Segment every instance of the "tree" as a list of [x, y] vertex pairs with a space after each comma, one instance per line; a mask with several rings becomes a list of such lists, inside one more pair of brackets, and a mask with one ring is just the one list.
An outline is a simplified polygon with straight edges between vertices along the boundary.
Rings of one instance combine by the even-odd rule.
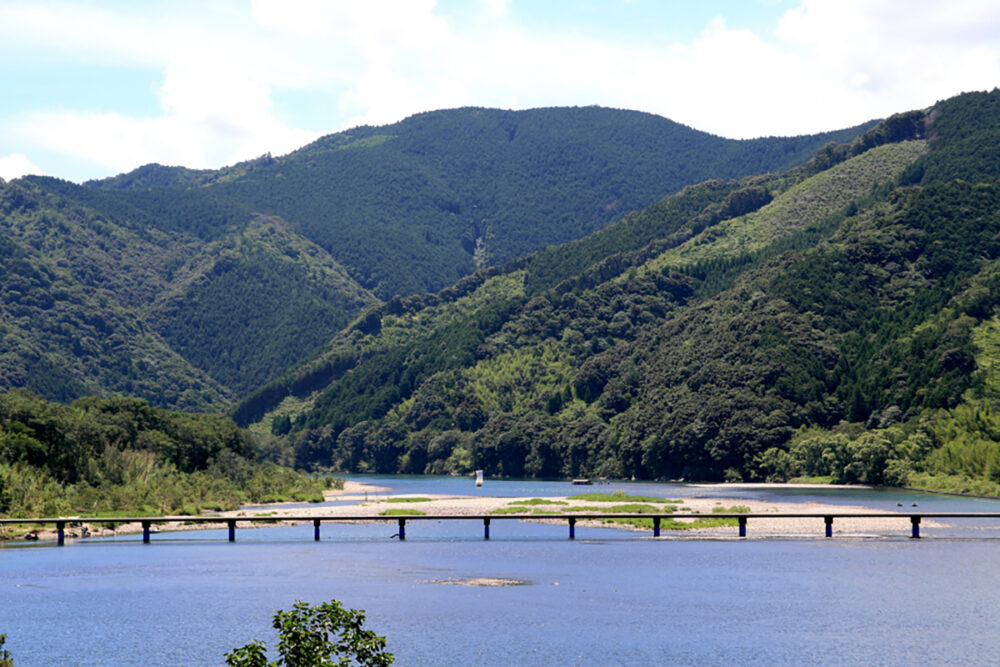
[[9, 651], [3, 649], [6, 639], [6, 634], [0, 634], [0, 667], [13, 667], [14, 663]]
[[382, 667], [394, 663], [394, 655], [385, 651], [385, 638], [362, 628], [365, 618], [362, 610], [346, 610], [338, 600], [314, 606], [298, 601], [289, 612], [278, 610], [273, 617], [273, 627], [279, 631], [277, 650], [280, 660], [267, 663], [265, 643], [256, 640], [225, 655], [229, 667], [329, 667], [356, 664], [366, 667]]
[[766, 482], [786, 482], [796, 474], [796, 463], [793, 457], [786, 451], [777, 447], [771, 447], [756, 456], [754, 460], [754, 465], [765, 478]]
[[[6, 488], [3, 476], [0, 476], [0, 514], [6, 513], [9, 509], [11, 504], [11, 498]], [[0, 663], [0, 667], [2, 667], [2, 663]], [[1, 641], [0, 645], [2, 645]]]

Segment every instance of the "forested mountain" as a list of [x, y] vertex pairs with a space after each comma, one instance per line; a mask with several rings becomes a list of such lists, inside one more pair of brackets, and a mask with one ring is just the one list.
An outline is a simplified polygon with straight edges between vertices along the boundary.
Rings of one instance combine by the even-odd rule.
[[117, 393], [141, 397], [156, 405], [194, 410], [225, 409], [234, 399], [280, 373], [333, 335], [353, 314], [376, 299], [359, 287], [329, 255], [293, 232], [279, 219], [256, 217], [228, 228], [209, 243], [186, 231], [153, 229], [128, 211], [93, 209], [85, 197], [73, 196], [85, 189], [64, 182], [35, 178], [8, 182], [0, 191], [0, 388], [24, 387], [52, 400], [70, 401], [85, 395]]
[[120, 393], [142, 397], [157, 406], [195, 410], [223, 410], [303, 360], [376, 300], [439, 289], [480, 268], [503, 263], [550, 244], [578, 238], [705, 177], [734, 178], [802, 163], [828, 140], [854, 138], [863, 128], [805, 137], [734, 141], [708, 135], [649, 114], [596, 108], [513, 111], [462, 109], [421, 114], [391, 126], [361, 128], [328, 136], [283, 158], [266, 157], [214, 171], [150, 165], [112, 179], [80, 185], [46, 177], [29, 177], [0, 185], [0, 389], [26, 387], [51, 400], [69, 401], [85, 395]]
[[925, 110], [893, 116], [854, 141], [823, 147], [807, 165], [780, 173], [709, 181], [691, 186], [586, 238], [477, 274], [436, 295], [413, 296], [372, 307], [331, 341], [317, 358], [242, 401], [236, 419], [286, 435], [302, 464], [384, 472], [464, 472], [481, 467], [492, 475], [779, 479], [800, 475], [873, 483], [941, 483], [948, 476], [986, 485], [1000, 483], [1000, 363], [1000, 182], [1000, 91], [962, 95]]
[[690, 184], [710, 178], [731, 178], [788, 168], [805, 162], [825, 143], [852, 139], [867, 128], [861, 127], [811, 136], [733, 141], [700, 132], [655, 115], [596, 107], [509, 111], [469, 108], [423, 113], [386, 127], [363, 127], [331, 135], [286, 156], [261, 159], [212, 173], [149, 165], [134, 172], [89, 185], [146, 209], [150, 198], [171, 197], [179, 190], [209, 198], [216, 205], [280, 216], [342, 263], [359, 283], [382, 299], [438, 290], [484, 266], [502, 264], [549, 245], [581, 237]]

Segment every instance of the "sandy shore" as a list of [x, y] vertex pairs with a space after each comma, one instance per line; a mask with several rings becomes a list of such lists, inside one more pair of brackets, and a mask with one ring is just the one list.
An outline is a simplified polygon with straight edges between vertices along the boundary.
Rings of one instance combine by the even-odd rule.
[[[472, 516], [487, 514], [499, 509], [518, 506], [517, 501], [529, 498], [511, 498], [429, 495], [419, 496], [431, 500], [420, 502], [391, 502], [389, 498], [406, 498], [406, 493], [395, 496], [369, 493], [369, 502], [332, 508], [314, 507], [277, 512], [302, 516], [319, 516], [332, 514], [355, 517], [377, 516], [388, 509], [415, 509], [427, 515]], [[792, 503], [756, 501], [737, 498], [683, 498], [683, 503], [664, 506], [674, 508], [674, 513], [697, 513], [711, 518], [714, 508], [740, 506], [748, 507], [753, 514], [776, 513], [884, 514], [885, 511], [856, 506], [833, 505], [818, 503]], [[822, 518], [755, 518], [748, 520], [748, 536], [824, 536], [825, 525]], [[882, 517], [834, 519], [833, 535], [850, 536], [868, 536], [892, 534], [908, 535], [911, 527], [909, 517], [901, 515], [898, 519]], [[526, 514], [536, 508], [556, 512], [572, 512], [574, 507], [607, 507], [635, 501], [617, 500], [612, 502], [576, 501], [563, 497], [550, 497], [551, 505], [522, 506]], [[727, 526], [679, 531], [662, 531], [675, 536], [734, 537], [735, 527]], [[938, 527], [944, 524], [924, 519], [920, 527]], [[577, 526], [606, 525], [598, 521], [581, 520]], [[565, 523], [564, 519], [554, 520], [539, 516], [538, 521]], [[618, 526], [624, 530], [635, 530], [649, 533], [648, 529]]]
[[[566, 514], [577, 508], [597, 508], [636, 502], [626, 499], [605, 502], [572, 500], [566, 497], [544, 498], [549, 504], [520, 505], [516, 502], [530, 499], [451, 495], [421, 495], [418, 502], [405, 502], [405, 498], [414, 498], [413, 494], [392, 494], [390, 489], [364, 483], [347, 481], [343, 489], [324, 492], [327, 500], [351, 503], [332, 507], [283, 503], [220, 513], [225, 517], [266, 517], [275, 519], [275, 523], [237, 522], [239, 529], [297, 522], [294, 520], [281, 521], [282, 517], [314, 517], [318, 516], [377, 517], [388, 510], [417, 510], [428, 516], [480, 516], [505, 508], [521, 507], [526, 514], [535, 509]], [[813, 503], [767, 502], [725, 497], [679, 499], [682, 503], [663, 506], [673, 508], [675, 513], [696, 513], [711, 518], [714, 509], [745, 506], [754, 514], [783, 513], [873, 514], [886, 512], [862, 507]], [[774, 518], [754, 517], [748, 521], [748, 537], [793, 537], [824, 536], [825, 525], [822, 518]], [[893, 535], [908, 536], [910, 529], [909, 517], [835, 518], [833, 535], [857, 537]], [[736, 537], [736, 529], [732, 526], [662, 532], [666, 539], [681, 537]], [[83, 522], [92, 537], [142, 532], [140, 523], [118, 524], [114, 530]], [[154, 531], [218, 529], [220, 524], [191, 524], [172, 522], [156, 525]], [[55, 539], [55, 530], [37, 531], [38, 539]], [[78, 537], [83, 527], [71, 527], [66, 531], [69, 539]], [[607, 526], [598, 521], [580, 520], [578, 526]], [[944, 525], [924, 518], [920, 527], [938, 527]], [[553, 520], [540, 515], [537, 521], [565, 523], [564, 519]], [[628, 526], [616, 525], [619, 529], [649, 531]]]

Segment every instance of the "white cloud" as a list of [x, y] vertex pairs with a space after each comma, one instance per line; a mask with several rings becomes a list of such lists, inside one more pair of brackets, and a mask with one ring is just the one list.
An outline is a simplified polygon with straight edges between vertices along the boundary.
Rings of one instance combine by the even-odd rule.
[[19, 132], [51, 150], [60, 149], [65, 153], [103, 167], [102, 173], [114, 173], [129, 170], [149, 162], [200, 168], [216, 167], [255, 157], [267, 152], [285, 153], [316, 139], [317, 133], [290, 129], [265, 114], [261, 119], [231, 118], [205, 113], [197, 116], [173, 114], [152, 118], [131, 118], [115, 113], [94, 113], [65, 111], [30, 114], [22, 119]]
[[0, 178], [7, 180], [18, 178], [27, 175], [40, 175], [44, 174], [43, 170], [29, 160], [27, 156], [21, 153], [12, 153], [4, 157], [0, 157]]
[[262, 46], [267, 43], [263, 36], [233, 22], [228, 14], [206, 15], [201, 23], [166, 13], [155, 17], [80, 8], [71, 5], [35, 3], [0, 5], [0, 22], [17, 21], [0, 30], [0, 40], [17, 32], [12, 25], [33, 35], [33, 48], [43, 45], [57, 55], [62, 50], [72, 54], [72, 62], [159, 68], [164, 76], [158, 92], [161, 114], [143, 117], [68, 108], [28, 110], [5, 120], [8, 127], [0, 136], [21, 138], [47, 152], [61, 153], [96, 165], [102, 174], [124, 171], [152, 161], [196, 167], [214, 167], [258, 156], [265, 152], [285, 153], [316, 138], [320, 133], [290, 128], [276, 117], [271, 97], [273, 83], [296, 82], [297, 75], [282, 77], [281, 72], [295, 72], [294, 63], [277, 57], [273, 64]]
[[926, 105], [965, 90], [993, 88], [1000, 80], [1000, 4], [987, 0], [957, 3], [922, 0], [802, 0], [766, 34], [731, 28], [721, 15], [683, 42], [623, 41], [548, 27], [526, 27], [507, 0], [482, 0], [460, 18], [445, 16], [433, 0], [383, 0], [332, 2], [320, 0], [255, 0], [248, 9], [242, 4], [163, 2], [135, 9], [129, 4], [110, 4], [107, 9], [51, 2], [0, 2], [0, 49], [46, 53], [43, 57], [110, 66], [154, 68], [162, 72], [158, 115], [139, 117], [66, 108], [24, 110], [14, 118], [0, 119], [0, 139], [22, 138], [28, 143], [6, 146], [23, 153], [62, 152], [118, 172], [152, 161], [201, 167], [216, 166], [266, 153], [285, 153], [313, 139], [320, 131], [296, 128], [274, 107], [275, 90], [321, 91], [334, 99], [326, 132], [361, 124], [384, 124], [420, 111], [468, 105], [520, 108], [540, 106], [594, 104], [651, 111], [703, 130], [734, 137], [823, 131]]
[[593, 103], [655, 112], [697, 128], [732, 137], [806, 133], [835, 129], [929, 104], [962, 91], [992, 88], [1000, 79], [1000, 4], [979, 1], [963, 4], [893, 0], [806, 0], [788, 12], [770, 35], [730, 28], [723, 17], [716, 18], [685, 43], [651, 45], [649, 41], [613, 42], [552, 29], [545, 31], [520, 26], [504, 1], [484, 0], [480, 22], [439, 32], [439, 41], [414, 47], [399, 46], [392, 56], [360, 71], [342, 98], [342, 107], [351, 111], [351, 122], [387, 123], [414, 111], [468, 104], [519, 108], [533, 106]]
[[836, 93], [830, 111], [844, 114], [854, 109], [866, 112], [872, 117], [924, 106], [963, 91], [989, 89], [1000, 83], [1000, 7], [997, 3], [979, 0], [957, 3], [920, 0], [803, 0], [799, 6], [787, 12], [778, 25], [781, 46], [787, 55], [809, 65], [819, 82], [831, 86]]
[[15, 48], [33, 54], [41, 53], [42, 58], [69, 58], [72, 62], [129, 67], [162, 63], [172, 48], [162, 24], [167, 17], [144, 16], [143, 11], [133, 15], [89, 5], [85, 6], [68, 2], [15, 2], [0, 2], [0, 38], [8, 48]]
[[306, 38], [319, 39], [342, 39], [375, 53], [387, 48], [397, 49], [427, 48], [447, 37], [449, 29], [446, 21], [434, 13], [435, 0], [368, 0], [364, 2], [330, 2], [322, 0], [253, 0], [251, 14], [253, 19], [261, 25]]

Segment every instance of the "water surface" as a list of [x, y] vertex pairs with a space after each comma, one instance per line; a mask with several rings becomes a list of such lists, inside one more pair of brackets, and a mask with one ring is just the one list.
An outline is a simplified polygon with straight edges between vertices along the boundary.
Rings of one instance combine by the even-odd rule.
[[[223, 664], [223, 653], [256, 638], [273, 641], [270, 614], [299, 600], [317, 603], [333, 598], [367, 611], [369, 627], [386, 635], [400, 665], [873, 664], [987, 664], [1000, 652], [995, 610], [1000, 586], [1000, 540], [978, 539], [975, 531], [917, 541], [900, 536], [874, 539], [656, 540], [612, 529], [577, 527], [577, 541], [566, 540], [566, 527], [495, 521], [490, 542], [482, 541], [480, 524], [427, 521], [408, 524], [408, 541], [393, 540], [393, 523], [323, 525], [323, 541], [312, 542], [312, 525], [239, 530], [236, 543], [227, 543], [225, 530], [156, 534], [148, 546], [136, 535], [76, 542], [61, 548], [42, 544], [0, 548], [0, 626], [17, 665], [86, 664], [179, 665]], [[492, 495], [563, 495], [620, 486], [630, 493], [658, 495], [653, 484], [561, 489], [557, 483], [489, 482], [483, 489]], [[968, 499], [867, 491], [836, 498], [847, 504], [919, 503], [921, 509], [939, 502], [950, 511], [964, 511]], [[445, 493], [453, 478], [399, 479], [387, 485], [402, 493]], [[493, 577], [524, 580], [528, 585], [502, 588], [451, 586], [428, 582]], [[462, 480], [462, 493], [476, 493], [470, 480]], [[679, 496], [672, 484], [662, 495]]]

